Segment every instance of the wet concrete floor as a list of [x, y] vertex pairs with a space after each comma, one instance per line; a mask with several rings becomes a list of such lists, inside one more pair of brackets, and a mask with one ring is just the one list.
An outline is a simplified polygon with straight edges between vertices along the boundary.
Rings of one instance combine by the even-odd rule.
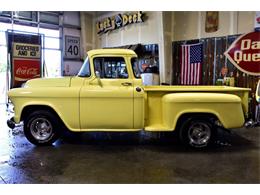
[[22, 127], [18, 127], [13, 130], [9, 129], [6, 125], [7, 114], [5, 111], [5, 105], [1, 104], [0, 110], [0, 184], [9, 183], [107, 183], [260, 183], [260, 128], [242, 129], [232, 130], [230, 133], [226, 132], [221, 132], [220, 137], [215, 146], [205, 150], [198, 150], [186, 149], [175, 140], [174, 135], [170, 133], [162, 134], [134, 133], [86, 133], [78, 135], [72, 134], [67, 134], [52, 146], [44, 147], [37, 147], [29, 143], [23, 135]]

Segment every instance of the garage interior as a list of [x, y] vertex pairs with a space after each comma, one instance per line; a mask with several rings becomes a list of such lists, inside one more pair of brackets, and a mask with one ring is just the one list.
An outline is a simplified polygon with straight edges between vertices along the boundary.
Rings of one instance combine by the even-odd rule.
[[[223, 54], [234, 40], [242, 34], [254, 31], [254, 21], [256, 12], [186, 12], [164, 12], [160, 11], [152, 12], [143, 12], [143, 22], [130, 24], [118, 29], [101, 32], [97, 25], [109, 18], [129, 13], [127, 12], [53, 12], [31, 11], [0, 11], [0, 89], [1, 93], [0, 102], [0, 184], [47, 183], [78, 183], [82, 184], [97, 183], [210, 183], [260, 183], [260, 127], [255, 127], [236, 129], [230, 131], [218, 130], [218, 138], [214, 146], [201, 150], [196, 150], [183, 147], [176, 138], [174, 132], [160, 133], [139, 132], [135, 133], [80, 133], [64, 132], [63, 136], [51, 146], [37, 147], [28, 142], [24, 136], [22, 123], [13, 129], [9, 128], [5, 122], [13, 115], [12, 106], [8, 106], [7, 91], [13, 87], [12, 64], [10, 49], [8, 43], [8, 34], [12, 36], [23, 34], [40, 37], [41, 53], [39, 58], [40, 66], [40, 77], [76, 76], [86, 56], [87, 51], [99, 48], [125, 48], [134, 50], [138, 55], [138, 62], [141, 69], [145, 63], [157, 67], [160, 85], [182, 85], [179, 48], [184, 44], [193, 44], [202, 43], [203, 55], [202, 77], [198, 85], [231, 85], [230, 81], [225, 84], [225, 78], [234, 78], [233, 86], [251, 88], [250, 97], [250, 118], [255, 121], [259, 119], [255, 91], [260, 76], [254, 76], [243, 73], [231, 64]], [[211, 14], [218, 18], [213, 26], [207, 26]], [[70, 51], [69, 40], [78, 40], [77, 44], [73, 44]]]

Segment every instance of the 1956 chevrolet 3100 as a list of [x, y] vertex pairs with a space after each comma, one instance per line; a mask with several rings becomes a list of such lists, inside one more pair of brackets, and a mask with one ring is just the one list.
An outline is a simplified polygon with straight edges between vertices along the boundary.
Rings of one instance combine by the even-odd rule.
[[137, 56], [134, 51], [125, 49], [100, 49], [89, 51], [86, 59], [78, 75], [73, 77], [32, 79], [26, 82], [22, 88], [11, 89], [8, 93], [10, 99], [14, 106], [14, 116], [10, 122], [19, 123], [24, 121], [24, 133], [27, 139], [32, 143], [36, 145], [49, 145], [56, 141], [59, 137], [61, 128], [65, 127], [71, 131], [78, 132], [103, 131], [131, 132], [143, 130], [153, 132], [177, 131], [181, 141], [188, 146], [197, 147], [205, 147], [212, 143], [216, 134], [216, 126], [221, 126], [226, 129], [242, 127], [247, 117], [248, 109], [248, 94], [251, 89], [222, 86], [143, 86], [137, 66]]

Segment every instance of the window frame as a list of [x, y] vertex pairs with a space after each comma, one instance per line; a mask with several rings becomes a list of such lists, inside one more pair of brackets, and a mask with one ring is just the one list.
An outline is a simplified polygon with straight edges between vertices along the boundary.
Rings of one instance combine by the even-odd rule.
[[[80, 69], [77, 75], [79, 77], [90, 78], [92, 76], [91, 65], [89, 56], [87, 56], [84, 61], [81, 68]], [[86, 62], [88, 65], [87, 66], [89, 70], [89, 75], [83, 75], [85, 76], [81, 75], [80, 74], [86, 66]]]
[[[141, 75], [142, 73], [139, 68], [138, 59], [137, 57], [131, 57], [130, 59], [131, 67], [133, 74], [136, 79], [141, 79]], [[133, 62], [132, 60], [136, 60], [137, 66], [135, 67], [139, 70], [138, 71], [139, 76], [138, 77], [134, 69]]]

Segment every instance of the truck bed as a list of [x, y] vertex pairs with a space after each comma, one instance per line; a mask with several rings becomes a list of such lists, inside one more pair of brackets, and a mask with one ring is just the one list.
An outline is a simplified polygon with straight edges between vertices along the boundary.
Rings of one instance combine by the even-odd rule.
[[[226, 94], [230, 94], [238, 96], [241, 100], [242, 105], [245, 118], [247, 117], [248, 109], [248, 94], [251, 89], [247, 88], [243, 88], [224, 86], [144, 86], [144, 90], [147, 94], [146, 101], [146, 117], [145, 115], [146, 121], [146, 130], [150, 131], [154, 131], [157, 129], [167, 129], [167, 127], [163, 127], [164, 122], [162, 116], [163, 116], [162, 109], [163, 111], [162, 100], [164, 95], [175, 93], [189, 93], [191, 96], [197, 94], [196, 98], [197, 97], [203, 97], [203, 93], [207, 97], [209, 93]], [[200, 101], [196, 99], [193, 103], [199, 105], [196, 101]], [[198, 92], [202, 94], [198, 96]], [[189, 92], [194, 92], [190, 93]]]

